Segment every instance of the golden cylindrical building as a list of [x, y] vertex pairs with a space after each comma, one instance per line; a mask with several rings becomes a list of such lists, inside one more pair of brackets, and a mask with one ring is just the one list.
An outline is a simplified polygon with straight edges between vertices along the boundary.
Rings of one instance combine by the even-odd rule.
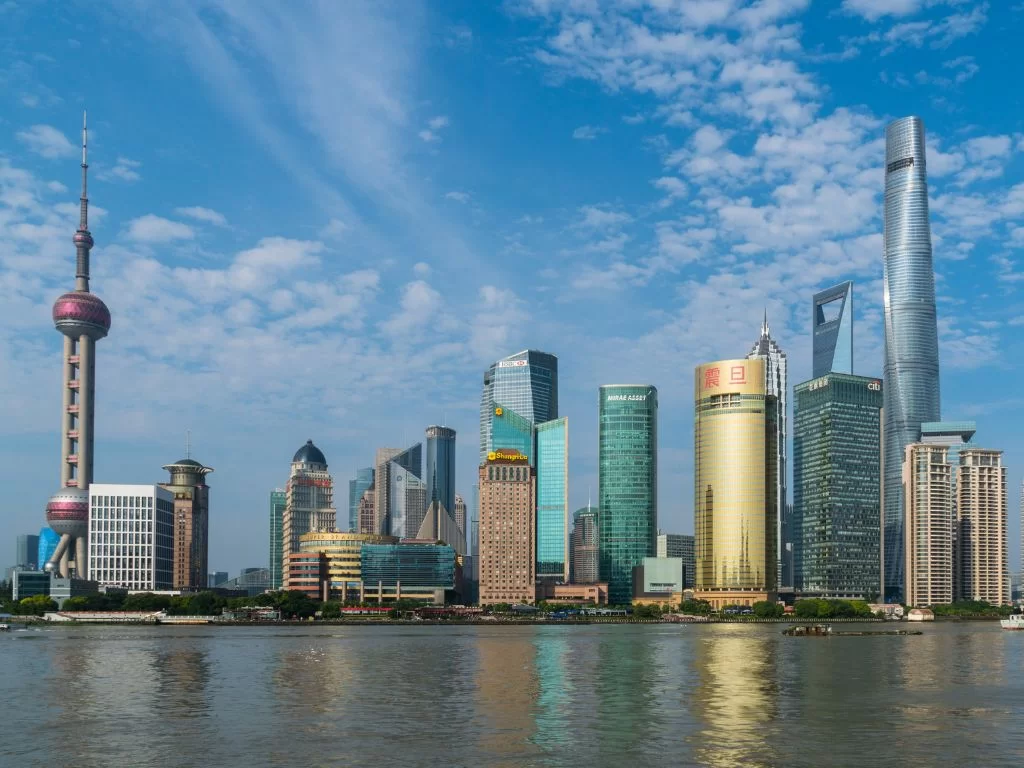
[[776, 552], [777, 498], [775, 490], [778, 469], [777, 462], [774, 397], [765, 393], [763, 359], [722, 360], [698, 366], [695, 371], [695, 410], [694, 491], [696, 568], [695, 598], [707, 600], [717, 609], [729, 605], [746, 605], [777, 598]]

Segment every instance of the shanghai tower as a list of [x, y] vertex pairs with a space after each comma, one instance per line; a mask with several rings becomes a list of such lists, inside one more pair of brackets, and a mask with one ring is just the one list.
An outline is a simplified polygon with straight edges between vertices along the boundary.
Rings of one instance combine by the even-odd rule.
[[886, 153], [883, 250], [884, 256], [884, 330], [885, 334], [884, 385], [884, 525], [883, 556], [885, 600], [903, 600], [904, 566], [904, 530], [902, 468], [905, 446], [919, 440], [921, 423], [940, 420], [939, 366], [935, 291], [929, 217], [925, 149], [925, 129], [920, 117], [905, 117], [886, 126]]
[[73, 237], [76, 250], [76, 277], [75, 290], [60, 296], [53, 305], [52, 318], [56, 328], [63, 334], [60, 489], [50, 498], [45, 511], [48, 524], [61, 538], [45, 569], [63, 577], [76, 576], [83, 579], [88, 577], [87, 544], [89, 510], [88, 491], [93, 474], [95, 355], [95, 342], [108, 334], [112, 316], [103, 301], [89, 291], [89, 262], [93, 239], [88, 229], [87, 158], [86, 154], [87, 136], [85, 118], [83, 114], [80, 213], [79, 226]]

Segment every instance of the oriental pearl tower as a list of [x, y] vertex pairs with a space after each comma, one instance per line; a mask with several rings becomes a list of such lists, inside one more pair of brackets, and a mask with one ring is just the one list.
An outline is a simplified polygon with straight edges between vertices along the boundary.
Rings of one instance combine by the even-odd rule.
[[93, 478], [95, 343], [106, 336], [111, 324], [111, 315], [103, 300], [89, 292], [89, 259], [94, 242], [88, 227], [87, 169], [87, 135], [85, 114], [83, 114], [82, 145], [82, 184], [79, 226], [73, 237], [76, 250], [76, 289], [59, 297], [54, 304], [52, 315], [56, 329], [64, 335], [62, 366], [62, 392], [60, 489], [50, 498], [46, 508], [47, 523], [61, 538], [53, 555], [46, 564], [46, 569], [63, 577], [88, 578], [88, 550], [87, 545], [89, 510], [88, 490]]

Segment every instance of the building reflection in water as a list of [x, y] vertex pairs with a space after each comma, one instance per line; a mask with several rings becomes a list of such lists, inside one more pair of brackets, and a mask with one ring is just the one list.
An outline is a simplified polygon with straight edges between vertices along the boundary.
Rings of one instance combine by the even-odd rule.
[[533, 641], [534, 629], [525, 627], [510, 627], [480, 632], [477, 639], [476, 698], [474, 706], [480, 722], [477, 734], [479, 752], [488, 758], [486, 764], [511, 766], [528, 764], [540, 756], [540, 749], [534, 743], [537, 725], [534, 716], [534, 708], [541, 691], [536, 664], [537, 649]]
[[[533, 638], [537, 680], [539, 691], [535, 705], [536, 715], [536, 733], [532, 741], [547, 752], [557, 752], [574, 743], [575, 737], [571, 730], [573, 700], [575, 696], [574, 685], [567, 672], [572, 660], [570, 653], [570, 644], [565, 631], [552, 631], [543, 627], [538, 629]], [[586, 659], [578, 659], [579, 662], [586, 663]]]
[[691, 741], [697, 763], [710, 766], [748, 766], [775, 765], [786, 762], [785, 756], [777, 753], [775, 745], [786, 740], [776, 735], [779, 691], [778, 678], [778, 636], [767, 636], [760, 627], [736, 627], [729, 624], [705, 628], [694, 647], [693, 663], [695, 667], [697, 684], [690, 704], [692, 711], [704, 726]]

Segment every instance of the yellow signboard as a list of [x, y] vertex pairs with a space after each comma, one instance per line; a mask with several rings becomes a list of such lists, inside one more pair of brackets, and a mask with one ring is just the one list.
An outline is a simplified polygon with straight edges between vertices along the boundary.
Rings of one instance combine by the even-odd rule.
[[524, 462], [528, 462], [528, 457], [524, 454], [518, 451], [500, 450], [488, 452], [488, 461], [503, 461]]
[[697, 366], [695, 370], [695, 395], [697, 400], [720, 394], [764, 394], [764, 364], [762, 359], [742, 359], [724, 360]]

